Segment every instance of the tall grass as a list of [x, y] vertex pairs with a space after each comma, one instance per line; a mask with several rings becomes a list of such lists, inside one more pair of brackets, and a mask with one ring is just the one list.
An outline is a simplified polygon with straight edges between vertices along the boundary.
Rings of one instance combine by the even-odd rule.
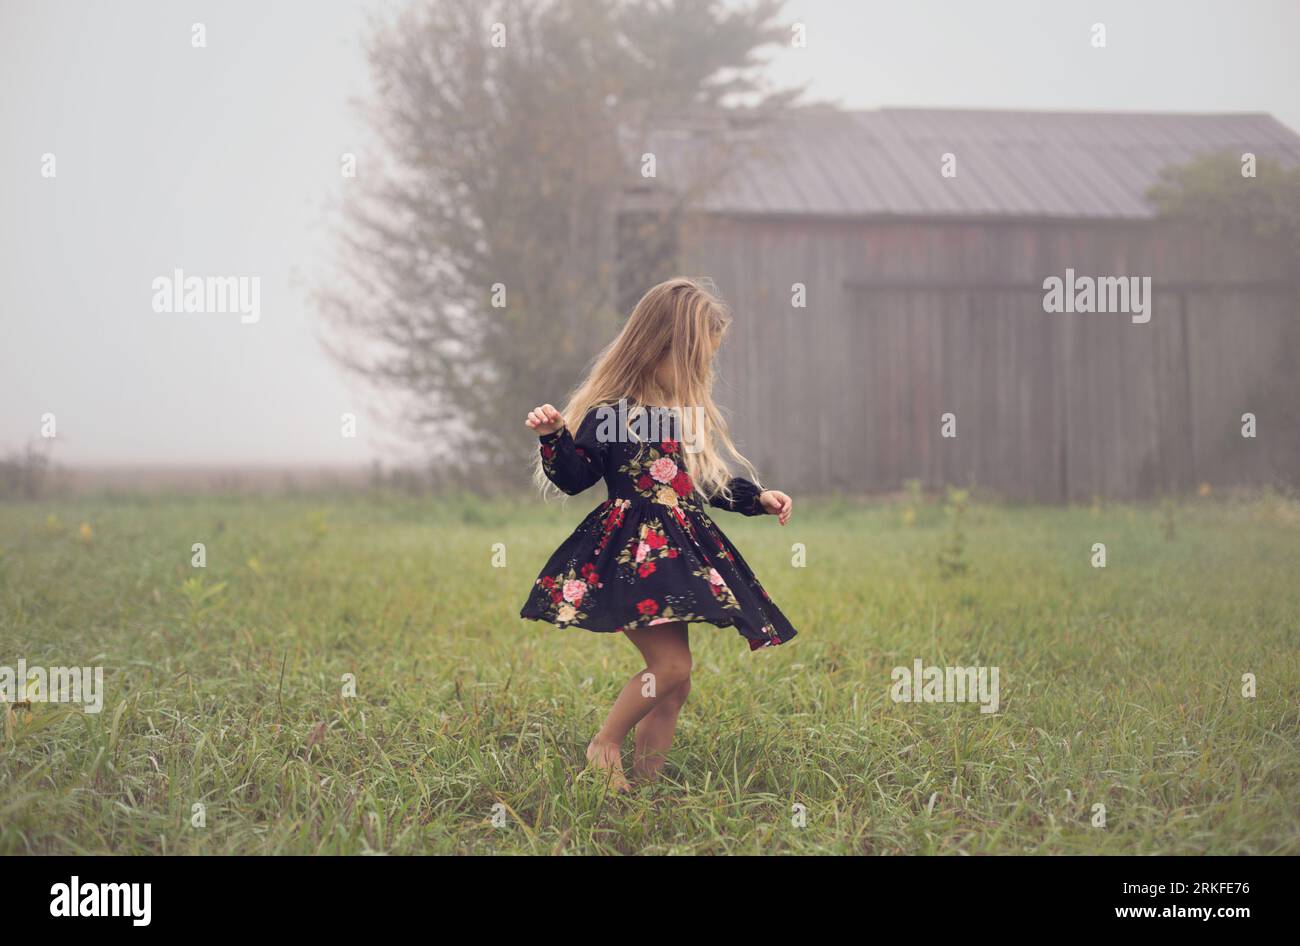
[[[1293, 503], [1272, 496], [1253, 503], [1190, 502], [1179, 507], [1173, 538], [1157, 506], [1046, 509], [971, 505], [963, 511], [960, 571], [939, 564], [952, 525], [941, 507], [802, 502], [790, 527], [718, 513], [717, 517], [801, 633], [789, 646], [750, 654], [734, 630], [692, 626], [696, 682], [661, 784], [620, 800], [580, 771], [583, 749], [624, 680], [640, 666], [623, 638], [519, 621], [517, 611], [540, 565], [594, 500], [544, 504], [393, 500], [223, 499], [0, 505], [0, 665], [103, 665], [107, 695], [100, 715], [66, 705], [5, 706], [0, 761], [0, 852], [145, 853], [565, 852], [720, 853], [1300, 853], [1300, 519]], [[974, 705], [893, 703], [889, 671], [918, 657], [927, 664], [1000, 667], [1001, 712], [983, 716]], [[1090, 567], [1093, 543], [1107, 544], [1107, 568]], [[191, 567], [193, 543], [206, 544], [207, 568]], [[793, 542], [807, 546], [807, 567], [791, 567]], [[1258, 676], [1258, 696], [1241, 696], [1245, 673]], [[495, 543], [504, 543], [507, 567], [492, 568]], [[355, 675], [356, 698], [344, 696], [346, 674]]]

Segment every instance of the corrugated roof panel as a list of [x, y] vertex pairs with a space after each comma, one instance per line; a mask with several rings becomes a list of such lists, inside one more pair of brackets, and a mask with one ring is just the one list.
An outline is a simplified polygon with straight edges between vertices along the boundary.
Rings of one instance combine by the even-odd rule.
[[844, 204], [844, 197], [837, 191], [834, 172], [824, 159], [824, 154], [828, 149], [805, 148], [800, 150], [798, 163], [792, 162], [788, 171], [792, 179], [791, 187], [805, 196], [805, 205], [814, 208], [817, 213], [833, 213], [835, 208]]
[[[696, 205], [716, 212], [855, 215], [967, 215], [1145, 217], [1155, 212], [1145, 196], [1163, 168], [1213, 151], [1253, 151], [1291, 166], [1300, 163], [1300, 136], [1265, 114], [1211, 115], [1012, 112], [1005, 111], [888, 109], [876, 111], [800, 113], [751, 133], [713, 131], [712, 140], [735, 137], [740, 150], [718, 185]], [[670, 187], [717, 159], [708, 134], [697, 127], [685, 134], [652, 135], [651, 146], [661, 159], [661, 180]], [[957, 155], [958, 175], [954, 180], [940, 176], [940, 158], [945, 151]]]
[[1023, 215], [1063, 213], [1068, 207], [1061, 190], [1044, 172], [1040, 148], [1033, 144], [1010, 144], [1004, 141], [998, 143], [995, 157], [1000, 184], [999, 193], [1003, 195], [998, 207], [993, 211]]
[[1004, 148], [1003, 153], [1017, 181], [1021, 185], [1025, 198], [1019, 210], [1025, 215], [1069, 216], [1074, 206], [1070, 182], [1063, 180], [1059, 169], [1051, 166], [1050, 147], [1036, 142], [1032, 144]]
[[1122, 174], [1127, 190], [1142, 207], [1144, 215], [1154, 210], [1146, 195], [1158, 181], [1162, 169], [1187, 162], [1189, 156], [1187, 151], [1162, 148], [1124, 148], [1113, 157], [1117, 173]]
[[1040, 172], [1037, 166], [1037, 150], [1000, 145], [995, 153], [1000, 175], [1000, 192], [1005, 212], [1016, 214], [1049, 213], [1059, 212], [1065, 206], [1058, 190], [1039, 178]]
[[871, 186], [870, 178], [862, 173], [862, 168], [855, 155], [856, 149], [840, 138], [827, 142], [827, 146], [814, 152], [813, 159], [818, 171], [823, 175], [827, 184], [828, 195], [827, 200], [828, 212], [834, 212], [834, 208], [852, 203], [859, 195], [867, 205], [878, 205], [879, 200]]
[[1121, 157], [1125, 149], [1117, 147], [1106, 149], [1090, 146], [1076, 152], [1080, 165], [1086, 169], [1087, 179], [1091, 189], [1091, 198], [1101, 209], [1104, 216], [1107, 210], [1118, 216], [1142, 216], [1147, 212], [1140, 181], [1126, 176]]
[[1003, 178], [1006, 172], [998, 159], [999, 148], [995, 145], [967, 138], [961, 145], [953, 146], [957, 165], [957, 177], [943, 180], [943, 184], [955, 193], [968, 213], [981, 215], [996, 212], [1001, 208], [1010, 208], [1014, 199], [1009, 197]]
[[875, 166], [888, 185], [886, 196], [886, 212], [895, 215], [916, 215], [931, 212], [960, 212], [962, 204], [957, 195], [944, 188], [938, 173], [940, 154], [933, 154], [922, 142], [904, 139], [883, 138], [875, 148], [880, 161]]
[[1114, 214], [1119, 215], [1119, 206], [1112, 207], [1104, 194], [1099, 199], [1096, 182], [1091, 177], [1093, 171], [1089, 162], [1082, 156], [1077, 142], [1058, 142], [1048, 141], [1043, 144], [1041, 161], [1044, 170], [1053, 176], [1056, 191], [1065, 197], [1064, 204], [1054, 207], [1051, 215], [1095, 217]]

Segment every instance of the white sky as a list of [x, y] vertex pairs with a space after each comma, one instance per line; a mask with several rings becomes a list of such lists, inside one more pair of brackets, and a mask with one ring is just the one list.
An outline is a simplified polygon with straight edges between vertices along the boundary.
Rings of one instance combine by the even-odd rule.
[[[332, 216], [347, 183], [338, 173], [339, 154], [355, 151], [363, 174], [369, 137], [349, 100], [368, 91], [359, 41], [369, 12], [398, 3], [309, 0], [98, 2], [91, 0], [0, 0], [0, 306], [0, 452], [38, 438], [42, 413], [57, 416], [56, 459], [62, 463], [350, 463], [388, 454], [360, 382], [345, 377], [322, 351], [308, 291], [328, 270]], [[807, 23], [809, 47], [780, 53], [772, 75], [782, 84], [811, 81], [810, 95], [852, 107], [927, 106], [1186, 111], [1265, 111], [1300, 129], [1300, 59], [1291, 47], [1300, 32], [1300, 3], [1295, 0], [1126, 0], [931, 0], [884, 4], [852, 0], [790, 0], [786, 18]], [[158, 314], [151, 309], [151, 280], [178, 267], [193, 275], [260, 275], [262, 320], [243, 326], [237, 314]], [[339, 414], [359, 413], [360, 437], [340, 437]], [[190, 47], [190, 26], [207, 25], [207, 49]], [[56, 154], [58, 178], [40, 177], [41, 155]], [[1106, 24], [1108, 48], [1091, 48], [1090, 27]]]

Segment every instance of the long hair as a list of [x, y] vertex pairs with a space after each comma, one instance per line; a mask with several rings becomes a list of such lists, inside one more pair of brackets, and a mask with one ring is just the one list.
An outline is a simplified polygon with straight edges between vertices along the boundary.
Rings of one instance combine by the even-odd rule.
[[[677, 276], [653, 287], [640, 299], [618, 336], [596, 357], [585, 380], [572, 392], [562, 412], [567, 428], [575, 434], [590, 409], [627, 400], [631, 406], [629, 413], [651, 406], [680, 408], [680, 421], [690, 439], [690, 449], [683, 449], [682, 457], [697, 490], [707, 498], [720, 494], [728, 498], [729, 460], [739, 465], [752, 480], [759, 481], [753, 466], [735, 447], [724, 419], [712, 398], [714, 356], [732, 320], [726, 305], [699, 281]], [[550, 485], [537, 458], [533, 477], [544, 492]]]

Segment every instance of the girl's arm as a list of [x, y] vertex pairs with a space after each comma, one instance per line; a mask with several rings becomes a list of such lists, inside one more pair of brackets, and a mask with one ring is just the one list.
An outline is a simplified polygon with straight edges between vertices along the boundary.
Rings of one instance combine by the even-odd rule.
[[790, 520], [793, 502], [788, 495], [778, 490], [762, 489], [746, 479], [737, 477], [730, 480], [729, 485], [733, 498], [728, 502], [719, 494], [710, 499], [711, 505], [752, 516], [767, 514], [777, 515], [782, 526]]
[[566, 427], [541, 436], [539, 440], [543, 472], [557, 488], [569, 495], [575, 495], [582, 492], [600, 480], [604, 475], [602, 446], [596, 438], [597, 423], [594, 409], [584, 419], [576, 436], [570, 434]]
[[733, 477], [728, 484], [732, 499], [727, 499], [719, 492], [709, 499], [710, 506], [741, 513], [747, 516], [757, 516], [765, 512], [759, 500], [762, 491], [756, 484], [742, 477]]

